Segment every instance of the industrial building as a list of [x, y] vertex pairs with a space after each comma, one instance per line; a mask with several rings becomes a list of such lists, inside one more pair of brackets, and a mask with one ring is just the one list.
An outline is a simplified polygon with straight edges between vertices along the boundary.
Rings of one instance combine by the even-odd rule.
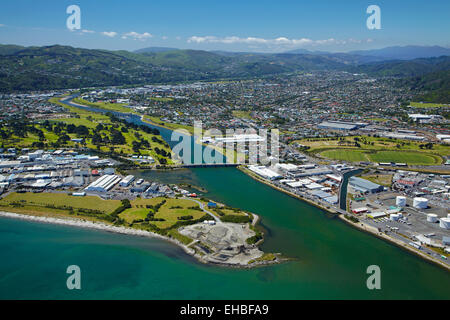
[[326, 176], [327, 174], [331, 174], [334, 172], [326, 167], [321, 167], [319, 168], [308, 169], [289, 172], [288, 173], [288, 177], [291, 178], [298, 178], [316, 176]]
[[106, 192], [112, 189], [121, 179], [119, 176], [115, 175], [104, 175], [92, 183], [85, 189], [86, 191], [97, 192]]
[[279, 179], [283, 177], [274, 171], [264, 166], [248, 166], [249, 170], [266, 179], [273, 180]]
[[382, 186], [367, 180], [360, 178], [356, 177], [352, 177], [348, 180], [350, 185], [354, 190], [359, 191], [363, 193], [375, 193], [382, 192], [385, 188]]
[[130, 185], [135, 179], [136, 178], [132, 175], [128, 175], [128, 176], [122, 179], [119, 184], [122, 187], [126, 187], [130, 186]]
[[327, 122], [323, 122], [318, 125], [319, 130], [320, 129], [337, 130], [344, 130], [349, 131], [356, 130], [359, 128], [356, 124], [348, 123], [343, 123]]

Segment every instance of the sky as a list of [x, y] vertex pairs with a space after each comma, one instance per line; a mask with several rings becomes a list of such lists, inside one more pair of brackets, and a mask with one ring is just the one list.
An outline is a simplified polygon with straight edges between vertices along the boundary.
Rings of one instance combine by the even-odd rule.
[[[357, 0], [210, 0], [18, 0], [11, 1], [2, 0], [0, 4], [0, 43], [30, 46], [38, 46], [59, 44], [92, 49], [133, 50], [149, 47], [167, 47], [184, 49], [253, 52], [283, 52], [298, 49], [339, 52], [380, 48], [397, 45], [438, 45], [450, 48], [450, 0], [390, 0], [386, 1], [374, 0], [367, 1]], [[67, 8], [72, 5], [79, 6], [81, 13], [81, 29], [72, 31], [67, 28]], [[366, 21], [372, 15], [367, 13], [369, 5], [378, 5], [381, 13], [381, 29], [368, 29]]]

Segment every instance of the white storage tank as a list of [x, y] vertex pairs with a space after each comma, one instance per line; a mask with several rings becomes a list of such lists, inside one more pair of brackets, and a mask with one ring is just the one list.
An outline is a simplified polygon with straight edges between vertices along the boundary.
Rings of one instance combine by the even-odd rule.
[[398, 221], [400, 217], [398, 214], [391, 214], [390, 216], [390, 220], [393, 221]]
[[406, 197], [402, 196], [397, 196], [396, 201], [396, 206], [399, 207], [405, 207], [406, 205], [406, 199], [407, 201]]
[[427, 217], [427, 221], [431, 223], [436, 223], [438, 220], [438, 216], [435, 214], [428, 214]]
[[416, 197], [418, 198], [414, 198], [413, 204], [414, 208], [421, 209], [427, 209], [428, 207], [428, 199], [424, 198]]
[[441, 218], [440, 221], [440, 227], [447, 230], [450, 230], [450, 218]]

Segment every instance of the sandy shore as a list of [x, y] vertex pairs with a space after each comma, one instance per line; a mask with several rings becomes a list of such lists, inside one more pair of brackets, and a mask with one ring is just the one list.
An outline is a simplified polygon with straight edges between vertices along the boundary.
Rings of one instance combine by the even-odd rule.
[[77, 219], [67, 219], [48, 217], [35, 216], [8, 212], [4, 212], [0, 211], [0, 217], [24, 220], [32, 222], [46, 223], [60, 225], [91, 229], [104, 231], [113, 233], [136, 236], [143, 237], [160, 239], [168, 241], [177, 245], [183, 248], [185, 252], [193, 256], [194, 251], [178, 241], [158, 234], [143, 230], [134, 229], [132, 228], [120, 227], [102, 223], [83, 220]]
[[144, 230], [140, 230], [132, 228], [120, 227], [115, 226], [99, 222], [95, 222], [77, 219], [68, 219], [48, 217], [37, 216], [22, 214], [0, 211], [0, 217], [23, 220], [33, 222], [59, 225], [98, 230], [119, 234], [151, 238], [160, 239], [170, 242], [180, 247], [189, 255], [194, 257], [200, 262], [204, 264], [215, 265], [224, 267], [239, 268], [250, 268], [262, 266], [270, 264], [280, 263], [282, 261], [270, 262], [261, 262], [250, 265], [234, 264], [224, 262], [222, 263], [207, 261], [193, 249], [177, 240]]

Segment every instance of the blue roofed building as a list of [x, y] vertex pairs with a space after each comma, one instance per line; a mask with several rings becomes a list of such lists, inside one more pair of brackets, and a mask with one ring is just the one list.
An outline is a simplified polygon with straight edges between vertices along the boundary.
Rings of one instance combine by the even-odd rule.
[[382, 186], [367, 180], [361, 178], [355, 177], [351, 177], [349, 180], [349, 184], [354, 190], [359, 191], [363, 193], [375, 193], [382, 192], [385, 188]]

